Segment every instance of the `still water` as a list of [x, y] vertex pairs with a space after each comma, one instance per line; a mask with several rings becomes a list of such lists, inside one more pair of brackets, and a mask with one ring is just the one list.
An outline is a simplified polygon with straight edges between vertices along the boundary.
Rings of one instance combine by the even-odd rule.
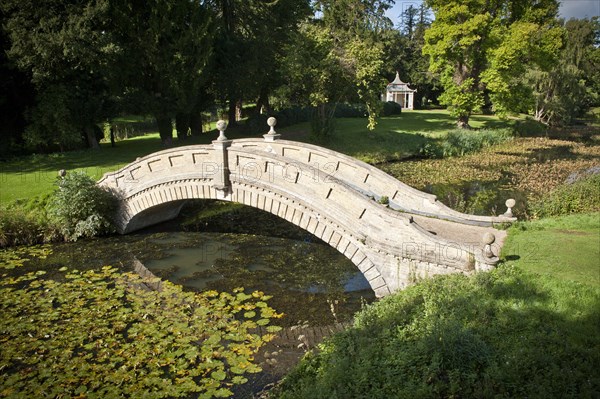
[[131, 271], [135, 262], [139, 261], [157, 276], [183, 286], [187, 290], [195, 291], [212, 290], [231, 292], [235, 288], [242, 287], [248, 292], [259, 290], [273, 297], [269, 301], [270, 306], [286, 315], [277, 323], [283, 326], [301, 325], [322, 326], [351, 320], [353, 314], [366, 304], [375, 300], [373, 291], [355, 265], [334, 249], [312, 235], [274, 216], [255, 209], [235, 204], [204, 201], [187, 208], [177, 221], [134, 234], [94, 239], [55, 245], [52, 254], [43, 260], [45, 270], [53, 270], [65, 266], [78, 269], [93, 269], [108, 265], [120, 267], [125, 271]]

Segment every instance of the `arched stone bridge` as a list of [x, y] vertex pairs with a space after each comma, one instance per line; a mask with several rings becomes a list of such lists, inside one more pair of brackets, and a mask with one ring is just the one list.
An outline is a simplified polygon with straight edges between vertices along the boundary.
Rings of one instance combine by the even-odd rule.
[[[505, 215], [497, 217], [476, 216], [459, 213], [440, 203], [435, 197], [412, 188], [372, 166], [340, 153], [313, 145], [279, 139], [273, 128], [275, 121], [270, 117], [271, 131], [261, 139], [227, 140], [223, 133], [224, 123], [220, 125], [221, 135], [212, 145], [197, 145], [164, 150], [136, 160], [118, 171], [105, 174], [98, 184], [112, 190], [120, 197], [120, 209], [117, 222], [119, 233], [127, 233], [176, 217], [185, 201], [193, 199], [216, 199], [241, 203], [272, 213], [310, 232], [342, 253], [360, 269], [379, 298], [404, 287], [419, 278], [456, 272], [467, 273], [492, 268], [498, 261], [498, 254], [505, 237], [505, 231], [493, 229], [493, 224], [514, 221], [509, 208]], [[507, 205], [514, 206], [514, 201], [508, 200]]]

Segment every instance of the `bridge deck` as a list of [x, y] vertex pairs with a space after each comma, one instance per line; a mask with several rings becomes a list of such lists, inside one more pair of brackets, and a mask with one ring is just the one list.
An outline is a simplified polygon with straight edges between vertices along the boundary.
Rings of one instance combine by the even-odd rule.
[[492, 227], [486, 227], [471, 225], [467, 225], [440, 219], [433, 218], [417, 215], [412, 215], [414, 222], [425, 230], [438, 237], [450, 242], [462, 244], [470, 244], [474, 246], [481, 246], [482, 239], [485, 233], [492, 233], [496, 238], [492, 248], [495, 255], [499, 257], [499, 249], [502, 248], [504, 242], [507, 235], [506, 231], [502, 230], [498, 230]]

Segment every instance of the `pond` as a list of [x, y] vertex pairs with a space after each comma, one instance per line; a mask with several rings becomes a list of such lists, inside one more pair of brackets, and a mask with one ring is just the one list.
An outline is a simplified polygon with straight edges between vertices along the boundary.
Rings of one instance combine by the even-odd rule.
[[121, 267], [128, 272], [138, 260], [156, 276], [180, 285], [191, 291], [213, 290], [230, 292], [241, 286], [248, 292], [259, 290], [272, 297], [269, 302], [272, 307], [286, 315], [277, 323], [284, 327], [296, 325], [323, 326], [349, 321], [357, 310], [375, 299], [374, 293], [356, 266], [341, 254], [317, 238], [293, 225], [265, 212], [240, 205], [213, 201], [199, 201], [186, 208], [178, 220], [125, 236], [118, 236], [54, 245], [52, 252], [46, 259], [39, 259], [29, 267], [55, 271], [64, 266], [80, 269], [96, 269], [106, 265]]

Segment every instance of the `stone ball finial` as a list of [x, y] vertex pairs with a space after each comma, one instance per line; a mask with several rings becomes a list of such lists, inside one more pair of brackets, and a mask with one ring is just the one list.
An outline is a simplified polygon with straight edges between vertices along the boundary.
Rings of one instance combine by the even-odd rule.
[[484, 247], [483, 252], [486, 258], [492, 258], [495, 256], [492, 250], [492, 249], [491, 245], [495, 242], [496, 236], [492, 233], [488, 232], [483, 235], [483, 237]]
[[507, 201], [506, 199], [505, 205], [507, 206], [507, 210], [504, 214], [503, 216], [508, 217], [513, 217], [512, 208], [516, 205], [516, 201], [513, 199], [508, 199]]
[[224, 131], [227, 127], [227, 123], [223, 120], [219, 120], [216, 124], [217, 129], [220, 131]]
[[494, 234], [489, 232], [488, 232], [483, 235], [483, 243], [487, 245], [490, 245], [494, 243], [496, 238]]
[[224, 134], [224, 132], [227, 127], [227, 122], [226, 122], [223, 120], [219, 120], [216, 124], [216, 126], [219, 132], [219, 137], [216, 139], [219, 141], [223, 141], [227, 140], [227, 139]]
[[270, 117], [267, 119], [267, 123], [270, 127], [270, 131], [269, 129], [268, 135], [272, 136], [276, 134], [276, 132], [274, 128], [277, 122], [275, 117]]
[[64, 178], [65, 177], [67, 173], [65, 169], [62, 169], [58, 171], [58, 176], [62, 178]]

